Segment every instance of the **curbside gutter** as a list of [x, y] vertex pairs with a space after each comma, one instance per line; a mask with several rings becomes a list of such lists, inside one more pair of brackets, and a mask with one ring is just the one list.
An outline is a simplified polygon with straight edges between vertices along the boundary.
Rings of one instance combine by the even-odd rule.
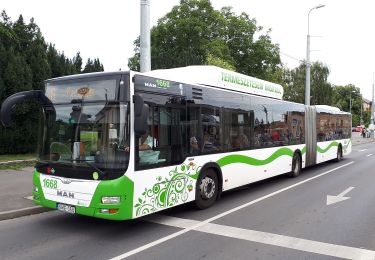
[[26, 216], [35, 214], [39, 214], [45, 212], [50, 211], [51, 209], [39, 206], [32, 206], [34, 207], [29, 207], [21, 209], [6, 211], [0, 212], [0, 221], [10, 219]]

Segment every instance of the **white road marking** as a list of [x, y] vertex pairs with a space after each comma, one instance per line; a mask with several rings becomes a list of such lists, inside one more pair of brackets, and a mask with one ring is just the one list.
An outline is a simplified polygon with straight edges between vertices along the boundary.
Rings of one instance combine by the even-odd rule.
[[33, 200], [33, 196], [27, 196], [29, 197], [24, 197], [24, 198], [29, 200]]
[[[216, 220], [237, 211], [264, 200], [303, 184], [310, 181], [328, 174], [342, 168], [351, 165], [353, 161], [348, 163], [327, 171], [297, 183], [264, 196], [244, 204], [231, 209], [206, 220], [179, 231], [167, 236], [154, 241], [115, 257], [109, 260], [118, 260], [126, 258], [132, 255], [136, 254], [152, 247], [179, 236], [184, 234], [192, 230], [194, 230], [208, 223]], [[147, 220], [151, 216], [143, 218]]]
[[[211, 223], [207, 223], [194, 230], [201, 232], [254, 242], [281, 247], [319, 254], [336, 257], [350, 259], [375, 259], [375, 251], [339, 245], [327, 243], [293, 237], [258, 231], [239, 228]], [[197, 221], [167, 216], [154, 215], [149, 218], [151, 222], [170, 226], [188, 229], [192, 226], [196, 226], [201, 222]]]
[[327, 195], [327, 200], [326, 204], [329, 205], [339, 202], [349, 199], [351, 198], [349, 197], [344, 197], [345, 195], [351, 191], [355, 187], [350, 187], [348, 188], [336, 196]]
[[374, 154], [370, 154], [366, 155], [366, 157], [369, 157], [373, 155]]
[[362, 150], [357, 150], [360, 152], [366, 151], [368, 149], [360, 149]]

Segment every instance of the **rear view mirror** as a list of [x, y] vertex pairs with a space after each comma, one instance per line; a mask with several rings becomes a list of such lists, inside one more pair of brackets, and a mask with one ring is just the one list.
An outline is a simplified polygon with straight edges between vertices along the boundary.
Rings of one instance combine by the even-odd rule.
[[38, 90], [33, 90], [31, 91], [26, 91], [17, 93], [9, 97], [2, 103], [0, 113], [0, 120], [4, 126], [8, 126], [11, 124], [12, 120], [12, 115], [11, 111], [15, 105], [23, 102], [27, 100], [34, 100], [40, 102], [43, 107], [43, 109], [52, 111], [52, 117], [55, 118], [55, 110], [51, 101], [46, 97], [42, 91]]
[[146, 133], [147, 129], [147, 121], [149, 113], [149, 108], [147, 104], [144, 104], [142, 97], [138, 95], [134, 95], [133, 97], [134, 105], [134, 116], [135, 114], [134, 121], [134, 129], [136, 136], [140, 136]]

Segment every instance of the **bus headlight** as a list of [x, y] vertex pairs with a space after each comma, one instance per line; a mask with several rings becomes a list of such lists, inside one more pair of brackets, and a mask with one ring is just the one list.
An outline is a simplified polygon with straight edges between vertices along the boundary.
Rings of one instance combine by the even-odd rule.
[[34, 186], [34, 190], [32, 191], [37, 192], [38, 192], [38, 187], [36, 186]]
[[113, 197], [102, 197], [101, 201], [102, 201], [103, 204], [118, 204], [120, 202], [120, 198], [119, 196], [115, 196]]

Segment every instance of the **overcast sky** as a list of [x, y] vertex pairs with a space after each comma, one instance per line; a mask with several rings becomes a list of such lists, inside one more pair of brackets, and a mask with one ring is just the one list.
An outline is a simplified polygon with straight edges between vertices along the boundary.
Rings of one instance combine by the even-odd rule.
[[[215, 8], [219, 9], [224, 6], [232, 6], [236, 13], [245, 12], [257, 20], [259, 26], [272, 29], [271, 36], [273, 42], [279, 44], [280, 48], [282, 61], [290, 68], [295, 68], [306, 55], [307, 15], [310, 8], [324, 3], [326, 7], [312, 11], [310, 18], [310, 30], [311, 40], [311, 61], [321, 61], [330, 68], [330, 83], [338, 85], [354, 84], [360, 88], [365, 98], [370, 99], [372, 94], [371, 90], [375, 68], [374, 56], [375, 38], [375, 1], [323, 0], [210, 0]], [[5, 10], [14, 22], [21, 13], [27, 22], [33, 16], [47, 42], [55, 44], [57, 49], [72, 58], [79, 50], [85, 63], [88, 58], [99, 57], [106, 71], [123, 70], [127, 69], [128, 58], [133, 55], [133, 42], [140, 33], [140, 0], [66, 0], [62, 1], [58, 0], [49, 1], [43, 0], [1, 0], [0, 8]], [[155, 25], [158, 19], [170, 11], [173, 6], [178, 4], [180, 0], [151, 0], [151, 25]]]

